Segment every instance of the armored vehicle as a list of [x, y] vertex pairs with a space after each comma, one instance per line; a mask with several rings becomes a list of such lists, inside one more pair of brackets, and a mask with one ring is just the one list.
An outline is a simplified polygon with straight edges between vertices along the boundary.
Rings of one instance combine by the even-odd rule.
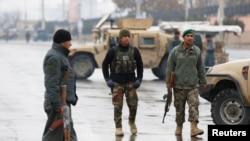
[[233, 125], [239, 125], [243, 124], [250, 125], [250, 84], [249, 86], [250, 80], [249, 69], [250, 59], [243, 59], [245, 60], [232, 61], [214, 66], [209, 68], [206, 75], [207, 79], [207, 88], [204, 90], [200, 88], [200, 96], [212, 103], [211, 104], [211, 114], [214, 124]]
[[167, 46], [169, 40], [173, 37], [159, 30], [152, 29], [153, 19], [149, 18], [142, 18], [138, 19], [132, 18], [121, 18], [117, 20], [117, 26], [106, 27], [104, 23], [110, 20], [106, 20], [111, 16], [107, 15], [107, 16], [103, 17], [93, 30], [93, 40], [94, 38], [93, 44], [76, 46], [71, 47], [69, 58], [72, 67], [74, 72], [78, 78], [82, 79], [86, 79], [91, 76], [96, 68], [102, 68], [102, 62], [109, 48], [118, 44], [119, 40], [119, 33], [120, 29], [125, 28], [129, 29], [131, 33], [131, 44], [139, 49], [143, 60], [144, 68], [151, 68], [154, 75], [160, 79], [165, 79], [165, 75], [166, 75], [165, 71], [168, 57]]

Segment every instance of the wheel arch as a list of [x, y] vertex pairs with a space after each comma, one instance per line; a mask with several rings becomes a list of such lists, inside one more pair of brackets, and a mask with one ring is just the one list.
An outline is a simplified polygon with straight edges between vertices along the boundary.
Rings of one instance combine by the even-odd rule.
[[70, 64], [72, 60], [77, 56], [82, 55], [86, 55], [90, 57], [93, 61], [94, 63], [94, 67], [97, 68], [98, 66], [93, 54], [89, 52], [79, 52], [75, 53], [73, 56], [69, 56]]
[[207, 77], [223, 77], [228, 79], [222, 79], [215, 84], [210, 94], [210, 97], [209, 95], [211, 102], [218, 93], [219, 92], [224, 89], [231, 88], [236, 89], [236, 90], [239, 95], [242, 102], [245, 106], [250, 106], [250, 105], [245, 102], [242, 90], [241, 89], [239, 81], [232, 76], [228, 74], [207, 74]]

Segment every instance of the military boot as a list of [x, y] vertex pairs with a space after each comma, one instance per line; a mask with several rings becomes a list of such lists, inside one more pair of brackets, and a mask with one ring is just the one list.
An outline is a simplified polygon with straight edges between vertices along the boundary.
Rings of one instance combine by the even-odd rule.
[[116, 128], [115, 135], [118, 136], [123, 136], [124, 134], [121, 127], [120, 128]]
[[205, 132], [197, 127], [198, 122], [191, 122], [191, 137], [196, 137], [194, 136], [200, 135], [204, 133]]
[[137, 128], [135, 122], [129, 122], [129, 123], [131, 134], [135, 135], [137, 132]]
[[182, 134], [182, 130], [183, 126], [182, 124], [180, 125], [177, 124], [176, 131], [175, 130], [175, 135], [181, 135]]

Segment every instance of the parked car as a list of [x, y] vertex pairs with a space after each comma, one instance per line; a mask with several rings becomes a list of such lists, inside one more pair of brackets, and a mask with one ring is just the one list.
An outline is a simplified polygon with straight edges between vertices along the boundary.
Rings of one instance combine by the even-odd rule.
[[42, 41], [45, 41], [52, 40], [52, 35], [45, 31], [46, 30], [41, 29], [37, 29], [34, 34], [33, 36], [33, 40], [36, 41], [40, 41], [38, 40]]

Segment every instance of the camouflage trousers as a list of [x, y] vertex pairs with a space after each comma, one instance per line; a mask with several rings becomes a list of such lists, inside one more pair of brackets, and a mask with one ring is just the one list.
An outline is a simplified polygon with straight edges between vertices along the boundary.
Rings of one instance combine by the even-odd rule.
[[199, 100], [198, 95], [199, 97], [199, 92], [198, 88], [186, 89], [182, 89], [174, 88], [174, 104], [176, 111], [176, 118], [175, 120], [178, 125], [180, 125], [184, 123], [185, 121], [185, 106], [187, 101], [189, 109], [188, 111], [189, 113], [188, 120], [190, 122], [198, 122], [199, 114], [198, 108], [199, 104]]
[[126, 102], [129, 110], [129, 116], [128, 118], [130, 123], [131, 123], [135, 122], [137, 110], [138, 102], [138, 97], [136, 91], [136, 90], [134, 87], [134, 82], [128, 82], [130, 83], [122, 84], [114, 83], [114, 85], [112, 95], [112, 100], [114, 107], [114, 120], [116, 128], [118, 128], [122, 127], [122, 116], [123, 102], [124, 94], [126, 98]]

